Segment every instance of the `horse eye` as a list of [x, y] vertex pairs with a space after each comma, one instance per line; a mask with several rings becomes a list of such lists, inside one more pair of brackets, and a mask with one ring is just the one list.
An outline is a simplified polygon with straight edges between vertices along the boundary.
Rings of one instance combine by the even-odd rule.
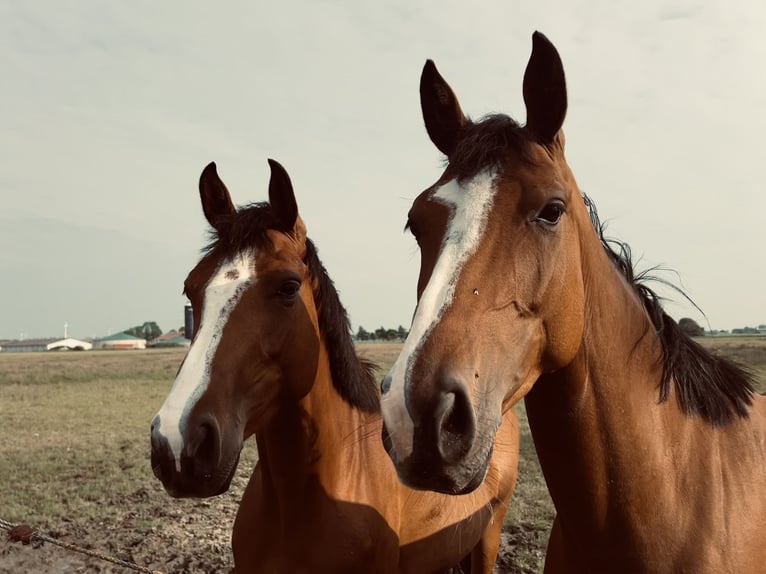
[[554, 200], [547, 204], [537, 215], [537, 221], [550, 225], [554, 225], [558, 223], [565, 211], [565, 205], [559, 200]]
[[292, 298], [296, 296], [301, 286], [301, 282], [294, 279], [290, 279], [285, 281], [279, 286], [278, 293], [281, 296], [287, 298]]

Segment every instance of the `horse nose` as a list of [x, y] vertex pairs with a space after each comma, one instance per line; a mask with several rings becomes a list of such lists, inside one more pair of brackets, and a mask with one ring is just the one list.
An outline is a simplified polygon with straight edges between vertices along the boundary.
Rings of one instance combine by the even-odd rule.
[[166, 485], [170, 483], [176, 471], [176, 462], [169, 443], [167, 439], [160, 431], [159, 417], [155, 417], [151, 424], [151, 433], [150, 437], [151, 445], [151, 464], [154, 475]]
[[438, 393], [434, 405], [433, 420], [435, 424], [436, 446], [443, 461], [449, 464], [457, 463], [471, 451], [476, 435], [476, 421], [475, 414], [466, 385], [457, 377], [449, 376], [441, 379], [438, 385]]
[[180, 453], [174, 453], [167, 438], [160, 431], [159, 419], [156, 417], [151, 426], [151, 462], [153, 473], [163, 484], [168, 493], [175, 497], [194, 496], [213, 478], [216, 469], [220, 463], [222, 449], [221, 434], [218, 424], [212, 416], [206, 416], [187, 428], [183, 435], [183, 446]]

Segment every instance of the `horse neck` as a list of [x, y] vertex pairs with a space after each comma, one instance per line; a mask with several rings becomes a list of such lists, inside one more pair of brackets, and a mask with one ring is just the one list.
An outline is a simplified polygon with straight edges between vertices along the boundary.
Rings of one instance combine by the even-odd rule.
[[612, 517], [622, 501], [614, 498], [626, 495], [625, 490], [641, 484], [634, 478], [637, 467], [649, 473], [659, 454], [665, 450], [667, 435], [660, 429], [667, 423], [666, 416], [682, 416], [673, 399], [658, 406], [658, 387], [662, 372], [660, 344], [639, 299], [632, 288], [608, 258], [598, 238], [585, 236], [582, 252], [586, 301], [586, 315], [581, 347], [575, 359], [566, 367], [555, 373], [541, 377], [527, 397], [526, 405], [533, 437], [550, 492], [562, 520], [572, 517], [580, 527], [589, 524], [593, 535], [609, 527], [607, 513]]
[[[288, 505], [300, 505], [301, 494], [312, 495], [308, 491], [315, 487], [318, 480], [326, 490], [333, 490], [332, 482], [338, 475], [337, 469], [342, 468], [348, 469], [349, 458], [365, 452], [364, 441], [372, 435], [365, 433], [375, 415], [366, 414], [352, 407], [343, 400], [333, 386], [330, 364], [325, 341], [321, 338], [318, 365], [312, 389], [300, 401], [284, 403], [275, 419], [258, 437], [259, 458], [265, 484], [276, 493], [278, 498]], [[357, 448], [343, 448], [352, 444]], [[376, 438], [380, 437], [379, 428]], [[278, 495], [284, 492], [284, 498]]]

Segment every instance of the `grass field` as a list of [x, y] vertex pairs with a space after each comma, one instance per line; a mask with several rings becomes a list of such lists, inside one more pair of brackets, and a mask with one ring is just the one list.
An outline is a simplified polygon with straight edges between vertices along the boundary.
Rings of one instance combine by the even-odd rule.
[[[168, 497], [150, 470], [148, 436], [150, 420], [162, 403], [183, 355], [183, 350], [31, 354], [0, 354], [0, 520], [26, 523], [63, 540], [113, 554], [163, 572], [229, 572], [231, 565], [229, 536], [239, 497], [258, 455], [253, 444], [247, 444], [230, 493], [206, 500], [175, 500]], [[506, 520], [506, 534], [497, 572], [531, 573], [540, 571], [548, 529], [554, 511], [542, 479], [524, 414], [521, 408], [522, 434], [519, 484]], [[122, 569], [48, 545], [38, 549], [2, 541], [0, 545], [0, 572], [128, 572]], [[766, 388], [766, 338], [737, 338], [703, 339], [703, 344], [749, 365], [756, 372], [762, 390]], [[388, 368], [400, 348], [394, 344], [360, 345], [361, 352]]]

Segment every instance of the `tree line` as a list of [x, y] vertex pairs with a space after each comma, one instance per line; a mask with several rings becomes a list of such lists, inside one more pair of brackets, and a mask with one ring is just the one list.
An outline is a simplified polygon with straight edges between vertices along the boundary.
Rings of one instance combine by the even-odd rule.
[[163, 332], [156, 322], [152, 321], [148, 321], [140, 325], [125, 329], [123, 332], [128, 334], [137, 338], [142, 338], [148, 341], [152, 340], [163, 334]]
[[354, 337], [356, 341], [402, 341], [408, 336], [408, 330], [400, 325], [397, 329], [390, 328], [386, 328], [382, 326], [372, 331], [368, 331], [362, 326], [359, 327]]
[[[710, 334], [727, 334], [730, 332], [723, 330], [715, 330], [708, 332], [693, 319], [684, 317], [678, 321], [679, 326], [688, 336], [704, 336]], [[759, 325], [757, 328], [748, 326], [740, 328], [733, 328], [730, 333], [735, 335], [750, 334], [757, 334], [766, 332], [766, 325]]]
[[[369, 331], [362, 326], [359, 327], [353, 338], [358, 341], [403, 341], [407, 337], [409, 330], [399, 324], [398, 328], [388, 328], [381, 326], [373, 331]], [[147, 341], [151, 341], [164, 333], [155, 321], [147, 321], [142, 324], [125, 329], [123, 332], [139, 338], [143, 338]], [[178, 330], [183, 335], [184, 328], [182, 325]]]
[[[396, 328], [386, 328], [382, 326], [370, 332], [361, 325], [353, 338], [358, 341], [404, 341], [409, 331], [401, 325]], [[125, 333], [150, 341], [160, 336], [163, 332], [155, 321], [147, 321], [142, 324], [124, 330]], [[706, 330], [691, 318], [685, 317], [679, 320], [679, 327], [690, 336], [706, 336]], [[749, 327], [731, 330], [733, 334], [742, 334], [759, 333], [764, 326], [760, 325], [758, 329]], [[184, 328], [182, 325], [177, 331], [183, 336]]]

